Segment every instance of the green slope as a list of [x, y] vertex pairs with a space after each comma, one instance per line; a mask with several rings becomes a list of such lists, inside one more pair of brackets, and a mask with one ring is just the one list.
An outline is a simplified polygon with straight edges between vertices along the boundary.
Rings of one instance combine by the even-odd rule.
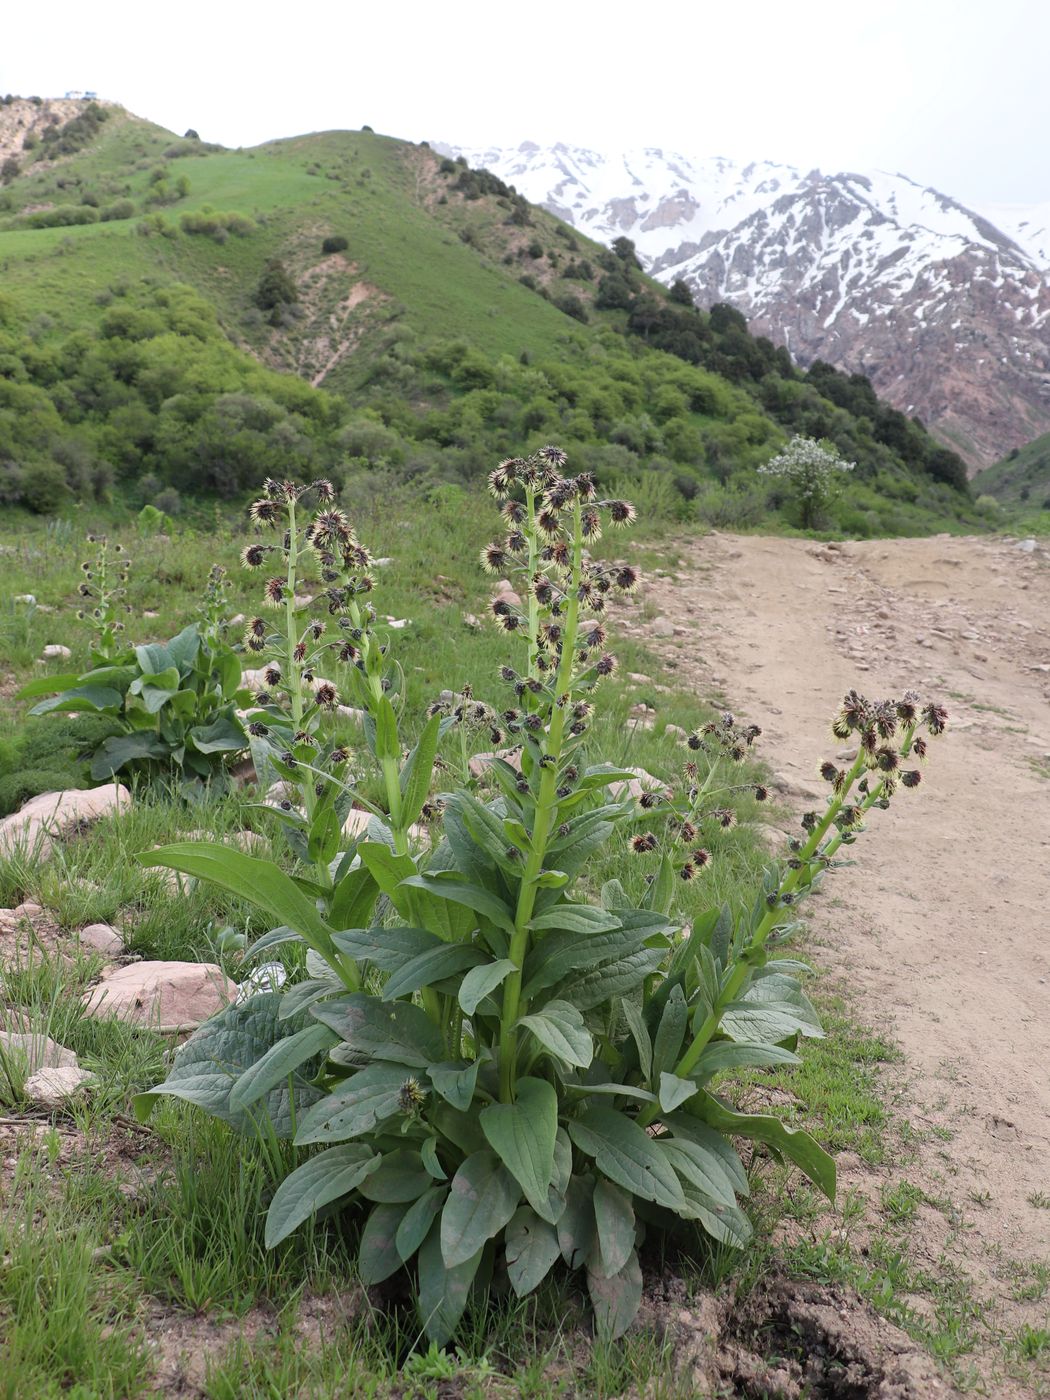
[[[822, 366], [805, 375], [730, 313], [684, 307], [635, 269], [629, 245], [613, 253], [587, 241], [489, 176], [473, 174], [419, 146], [366, 132], [325, 132], [232, 152], [189, 141], [112, 107], [83, 147], [53, 162], [27, 158], [0, 197], [0, 498], [49, 509], [64, 490], [117, 489], [125, 499], [150, 498], [159, 488], [235, 494], [260, 463], [330, 471], [367, 462], [402, 476], [469, 480], [495, 456], [556, 437], [602, 476], [632, 482], [657, 510], [727, 525], [758, 525], [785, 504], [754, 470], [794, 432], [829, 438], [858, 465], [830, 524], [857, 535], [976, 525], [969, 496], [952, 486], [958, 464], [916, 425], [877, 401], [866, 382]], [[277, 258], [292, 290], [277, 307], [257, 305], [260, 280]], [[345, 250], [325, 254], [322, 242], [345, 239]]]
[[975, 491], [991, 495], [1006, 503], [1023, 506], [1028, 509], [1050, 511], [1050, 434], [1044, 434], [1020, 449], [1016, 449], [1000, 462], [987, 468], [976, 476], [973, 483]]

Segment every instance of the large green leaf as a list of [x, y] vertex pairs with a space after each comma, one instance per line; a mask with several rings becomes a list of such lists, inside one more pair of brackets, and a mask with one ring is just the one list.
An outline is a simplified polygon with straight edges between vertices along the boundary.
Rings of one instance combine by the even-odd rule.
[[593, 1251], [588, 1263], [588, 1271], [604, 1278], [610, 1277], [621, 1271], [634, 1249], [635, 1241], [635, 1215], [630, 1195], [602, 1176], [595, 1184], [593, 1203], [597, 1237], [597, 1250]]
[[330, 932], [310, 899], [301, 892], [293, 880], [271, 862], [253, 857], [226, 846], [209, 842], [177, 843], [139, 854], [136, 859], [143, 866], [164, 866], [218, 885], [263, 910], [277, 922], [299, 932], [309, 945], [324, 956], [336, 956]]
[[509, 959], [500, 959], [476, 967], [467, 973], [461, 982], [458, 994], [458, 1003], [466, 1015], [473, 1016], [478, 1006], [508, 975], [516, 970], [516, 964]]
[[91, 764], [91, 775], [94, 780], [99, 781], [113, 776], [129, 763], [137, 761], [161, 761], [169, 757], [170, 747], [153, 731], [138, 731], [129, 734], [113, 736], [106, 739], [93, 756]]
[[149, 1092], [135, 1096], [135, 1116], [145, 1122], [160, 1096], [173, 1096], [197, 1106], [239, 1130], [248, 1132], [254, 1121], [268, 1119], [279, 1138], [291, 1137], [297, 1116], [322, 1097], [322, 1091], [297, 1074], [286, 1077], [251, 1109], [234, 1109], [230, 1103], [231, 1093], [240, 1077], [266, 1055], [273, 1047], [301, 1030], [301, 1018], [281, 1019], [282, 999], [281, 993], [261, 993], [238, 1005], [231, 1005], [200, 1027], [177, 1051], [165, 1081]]
[[509, 1280], [516, 1295], [522, 1297], [528, 1294], [544, 1279], [559, 1256], [558, 1234], [554, 1226], [542, 1219], [528, 1206], [522, 1206], [517, 1210], [506, 1228], [505, 1237], [505, 1255]]
[[466, 969], [488, 961], [486, 954], [480, 947], [467, 943], [442, 943], [439, 947], [431, 948], [412, 959], [391, 976], [383, 988], [382, 999], [387, 1002], [410, 995], [414, 992], [462, 972]]
[[683, 1040], [689, 1018], [689, 1009], [682, 988], [676, 984], [672, 989], [664, 1007], [654, 1041], [652, 1061], [652, 1074], [657, 1082], [662, 1071], [671, 1071], [679, 1058]]
[[610, 1276], [605, 1276], [588, 1269], [587, 1280], [598, 1336], [606, 1340], [615, 1340], [626, 1332], [637, 1314], [642, 1296], [642, 1274], [636, 1254], [633, 1249], [620, 1271]]
[[468, 1064], [461, 1062], [445, 1062], [430, 1065], [428, 1072], [436, 1092], [454, 1108], [461, 1112], [465, 1111], [472, 1102], [481, 1063], [479, 1058]]
[[410, 1207], [403, 1204], [379, 1204], [372, 1210], [362, 1232], [358, 1252], [358, 1272], [363, 1285], [372, 1286], [383, 1281], [399, 1269], [403, 1262], [396, 1243], [397, 1232]]
[[594, 1053], [593, 1040], [577, 1008], [564, 1001], [553, 1000], [540, 1011], [520, 1018], [518, 1024], [529, 1031], [544, 1048], [564, 1064], [585, 1068], [591, 1063]]
[[[60, 674], [58, 675], [46, 675], [28, 683], [19, 689], [16, 693], [16, 698], [21, 699], [33, 698], [38, 695], [50, 695], [58, 691], [63, 691], [79, 683], [88, 682], [89, 674]], [[30, 713], [37, 713], [35, 708]]]
[[363, 864], [356, 869], [350, 870], [339, 879], [329, 907], [329, 916], [332, 926], [339, 929], [356, 929], [367, 921], [372, 914], [378, 892], [378, 887], [370, 870]]
[[614, 931], [621, 927], [620, 919], [616, 915], [598, 907], [582, 904], [561, 903], [531, 920], [529, 927], [535, 930], [557, 930], [589, 935]]
[[401, 1259], [407, 1262], [425, 1240], [443, 1206], [448, 1190], [446, 1185], [432, 1185], [410, 1206], [398, 1227], [395, 1238], [396, 1249]]
[[440, 1227], [441, 1252], [447, 1269], [465, 1263], [481, 1250], [487, 1241], [499, 1232], [512, 1216], [518, 1204], [521, 1192], [515, 1180], [492, 1151], [485, 1150], [471, 1155], [460, 1165], [450, 1185], [449, 1195], [442, 1212]]
[[328, 1095], [312, 1106], [302, 1118], [295, 1136], [296, 1145], [303, 1145], [318, 1142], [337, 1142], [358, 1137], [373, 1130], [378, 1123], [398, 1112], [402, 1086], [409, 1077], [404, 1067], [379, 1062], [368, 1066], [345, 1081], [339, 1090]]
[[698, 1092], [698, 1085], [691, 1079], [686, 1079], [662, 1070], [659, 1076], [658, 1097], [661, 1109], [665, 1113], [670, 1113]]
[[806, 1131], [789, 1127], [775, 1117], [737, 1112], [728, 1108], [704, 1090], [698, 1098], [691, 1101], [690, 1110], [712, 1127], [720, 1131], [761, 1141], [793, 1162], [830, 1199], [834, 1199], [836, 1187], [836, 1169], [834, 1161]]
[[643, 949], [601, 967], [574, 980], [562, 984], [558, 989], [559, 996], [569, 1000], [582, 1011], [590, 1010], [635, 991], [644, 983], [646, 977], [656, 970], [664, 960], [666, 953], [663, 947]]
[[[400, 926], [384, 927], [378, 926], [365, 929], [349, 928], [333, 933], [333, 941], [338, 949], [359, 961], [371, 963], [381, 971], [396, 972], [423, 952], [447, 946], [443, 940], [429, 930]], [[367, 870], [360, 870], [352, 873], [372, 878]]]
[[368, 1146], [361, 1144], [345, 1144], [325, 1150], [309, 1159], [283, 1180], [274, 1195], [267, 1213], [265, 1228], [265, 1242], [267, 1249], [276, 1246], [321, 1207], [347, 1194], [362, 1183], [379, 1165], [381, 1157]]
[[661, 1138], [661, 1146], [667, 1159], [677, 1172], [684, 1182], [697, 1188], [715, 1204], [729, 1206], [736, 1206], [736, 1196], [732, 1179], [727, 1170], [723, 1160], [705, 1146], [684, 1138]]
[[612, 1180], [637, 1196], [675, 1210], [685, 1202], [681, 1184], [657, 1142], [634, 1121], [618, 1111], [601, 1105], [592, 1105], [580, 1117], [569, 1122], [568, 1131], [575, 1145], [583, 1152], [594, 1159], [599, 1170]]
[[722, 1017], [721, 1029], [734, 1040], [776, 1044], [796, 1034], [820, 1038], [823, 1034], [816, 1011], [792, 977], [774, 973], [754, 981], [742, 998], [727, 1005]]
[[441, 1060], [445, 1053], [443, 1041], [439, 1030], [420, 1007], [408, 1002], [388, 1005], [368, 993], [353, 993], [326, 1001], [311, 1008], [312, 1015], [337, 1033], [350, 1049], [364, 1057], [396, 1062], [403, 1065], [421, 1068]]
[[440, 1222], [435, 1221], [417, 1256], [418, 1288], [417, 1303], [421, 1323], [429, 1339], [441, 1347], [451, 1338], [463, 1314], [482, 1256], [480, 1247], [474, 1255], [450, 1267], [445, 1259]]
[[731, 1069], [743, 1067], [763, 1067], [801, 1063], [798, 1056], [781, 1046], [746, 1042], [724, 1041], [710, 1043], [703, 1051], [692, 1073], [692, 1078], [701, 1086], [718, 1073]]
[[129, 710], [131, 706], [130, 697], [137, 697], [139, 704], [149, 715], [155, 715], [180, 691], [181, 679], [178, 669], [173, 665], [155, 674], [147, 674], [134, 678], [129, 687]]
[[393, 759], [399, 761], [401, 751], [396, 716], [389, 698], [384, 694], [372, 709], [372, 715], [375, 727], [375, 749], [377, 758], [381, 761]]
[[715, 1204], [703, 1193], [686, 1184], [686, 1206], [681, 1213], [687, 1218], [697, 1219], [713, 1238], [737, 1248], [746, 1247], [754, 1232], [747, 1217], [739, 1208]]
[[428, 721], [401, 771], [400, 784], [402, 795], [402, 825], [407, 827], [418, 819], [429, 794], [433, 767], [439, 740], [441, 716], [435, 713]]
[[424, 1167], [418, 1150], [405, 1148], [395, 1150], [384, 1155], [380, 1164], [361, 1185], [360, 1193], [364, 1198], [376, 1203], [398, 1203], [415, 1201], [432, 1185], [432, 1179]]
[[[735, 1148], [727, 1138], [695, 1116], [691, 1110], [674, 1113], [665, 1120], [674, 1132], [674, 1140], [691, 1142], [704, 1149], [709, 1159], [713, 1159], [721, 1168], [727, 1187], [738, 1196], [750, 1195], [750, 1185], [747, 1173]], [[665, 1136], [660, 1140], [665, 1145], [671, 1140]]]
[[305, 1027], [300, 1031], [277, 1042], [238, 1079], [229, 1096], [229, 1108], [235, 1112], [249, 1107], [268, 1094], [304, 1064], [314, 1059], [335, 1043], [336, 1037], [328, 1026], [313, 1024]]
[[652, 1041], [639, 1002], [624, 997], [621, 1002], [625, 1018], [633, 1037], [643, 1078], [648, 1082], [652, 1071], [653, 1051]]
[[619, 928], [601, 933], [585, 935], [570, 931], [548, 933], [529, 953], [524, 966], [524, 994], [530, 998], [540, 991], [553, 986], [581, 968], [592, 970], [643, 950], [649, 934]]
[[524, 1076], [517, 1082], [514, 1102], [488, 1105], [479, 1115], [480, 1125], [490, 1145], [517, 1181], [532, 1207], [546, 1215], [549, 1189], [554, 1179], [555, 1144], [558, 1126], [558, 1103], [556, 1091], [547, 1081]]
[[91, 710], [98, 712], [119, 713], [123, 700], [123, 695], [117, 690], [102, 686], [83, 685], [68, 689], [63, 689], [62, 693], [35, 705], [29, 712], [32, 717], [54, 712]]
[[243, 728], [238, 721], [229, 717], [221, 716], [209, 724], [196, 726], [189, 731], [188, 740], [199, 752], [206, 754], [217, 752], [235, 752], [247, 748], [247, 737]]
[[401, 882], [403, 886], [418, 888], [437, 898], [465, 906], [482, 915], [511, 936], [515, 932], [513, 917], [509, 908], [498, 896], [480, 886], [460, 880], [454, 872], [440, 872], [436, 874], [427, 873], [410, 876]]
[[564, 1261], [571, 1270], [581, 1267], [593, 1251], [596, 1241], [596, 1227], [593, 1204], [594, 1177], [574, 1175], [570, 1178], [565, 1191], [566, 1205], [556, 1225], [558, 1244]]

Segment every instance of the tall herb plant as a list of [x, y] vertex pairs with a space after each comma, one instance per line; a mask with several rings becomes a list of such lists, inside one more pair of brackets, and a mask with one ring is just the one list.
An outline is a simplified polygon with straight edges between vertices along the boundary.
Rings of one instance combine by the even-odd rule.
[[[859, 755], [847, 769], [828, 764], [829, 798], [745, 907], [705, 909], [684, 929], [675, 902], [686, 882], [703, 877], [705, 827], [732, 820], [725, 763], [743, 759], [759, 732], [728, 715], [695, 731], [682, 783], [631, 799], [627, 773], [587, 756], [597, 693], [616, 663], [605, 642], [608, 602], [637, 584], [634, 567], [591, 557], [603, 527], [631, 524], [630, 504], [601, 498], [590, 475], [567, 476], [565, 454], [552, 447], [501, 464], [490, 477], [507, 529], [484, 553], [484, 566], [519, 583], [492, 601], [493, 619], [518, 649], [499, 674], [510, 693], [496, 728], [515, 745], [491, 761], [492, 796], [483, 801], [449, 762], [450, 791], [431, 792], [437, 752], [454, 724], [494, 712], [470, 696], [435, 706], [408, 752], [402, 743], [398, 672], [375, 625], [371, 563], [327, 486], [270, 481], [252, 516], [273, 535], [248, 545], [243, 562], [269, 572], [263, 591], [277, 621], [251, 620], [246, 643], [265, 660], [267, 684], [249, 721], [260, 767], [270, 763], [286, 784], [280, 815], [298, 863], [293, 872], [218, 844], [181, 844], [139, 857], [217, 883], [259, 907], [275, 925], [253, 948], [257, 955], [293, 941], [306, 945], [306, 976], [281, 992], [263, 993], [207, 1022], [179, 1051], [166, 1081], [138, 1102], [143, 1117], [162, 1093], [195, 1103], [242, 1131], [277, 1131], [302, 1148], [301, 1161], [276, 1189], [264, 1225], [269, 1245], [338, 1208], [360, 1217], [359, 1275], [369, 1285], [406, 1269], [425, 1332], [439, 1343], [453, 1336], [468, 1301], [500, 1273], [518, 1296], [528, 1294], [557, 1266], [583, 1271], [600, 1332], [616, 1337], [630, 1325], [642, 1296], [642, 1244], [693, 1228], [734, 1246], [748, 1240], [748, 1175], [735, 1144], [749, 1139], [800, 1168], [829, 1197], [835, 1190], [835, 1164], [808, 1133], [733, 1107], [723, 1088], [734, 1070], [796, 1063], [799, 1040], [821, 1030], [783, 945], [797, 928], [797, 906], [859, 833], [867, 814], [919, 779], [910, 762], [945, 725], [940, 707], [847, 697], [835, 733], [856, 738]], [[347, 691], [365, 712], [366, 752], [353, 754], [325, 737], [323, 715], [340, 697], [319, 669], [334, 657], [347, 664]], [[655, 862], [644, 900], [633, 904], [615, 879], [592, 896], [594, 861], [604, 846], [626, 840], [639, 857]], [[365, 839], [347, 840], [342, 827], [367, 762], [383, 779]], [[311, 614], [295, 596], [305, 561], [320, 571], [325, 618]], [[425, 809], [441, 811], [429, 843], [413, 827]]]

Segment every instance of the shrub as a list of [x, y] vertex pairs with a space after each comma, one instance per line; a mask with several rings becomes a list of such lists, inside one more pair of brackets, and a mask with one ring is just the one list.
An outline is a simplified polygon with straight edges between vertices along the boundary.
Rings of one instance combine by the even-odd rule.
[[268, 261], [257, 285], [253, 298], [256, 306], [263, 310], [276, 311], [285, 306], [292, 305], [298, 301], [297, 287], [280, 259], [275, 258]]
[[330, 254], [342, 252], [348, 250], [348, 239], [342, 236], [338, 235], [326, 237], [323, 241], [322, 246], [322, 252], [325, 254]]
[[565, 314], [586, 324], [589, 318], [585, 304], [578, 296], [571, 294], [564, 294], [554, 298], [553, 304]]
[[21, 470], [21, 501], [32, 513], [44, 515], [54, 514], [69, 497], [65, 470], [59, 463], [52, 461], [39, 461], [25, 465]]
[[90, 623], [95, 635], [91, 669], [84, 674], [41, 678], [20, 690], [20, 698], [44, 697], [28, 712], [32, 717], [83, 710], [115, 721], [120, 731], [105, 740], [91, 753], [90, 776], [95, 781], [106, 781], [120, 773], [138, 773], [149, 780], [177, 781], [182, 791], [222, 790], [226, 782], [225, 763], [229, 756], [247, 748], [247, 738], [236, 708], [250, 698], [241, 688], [241, 660], [224, 638], [227, 591], [224, 571], [217, 565], [210, 576], [201, 622], [192, 623], [167, 643], [125, 647], [118, 640], [124, 624], [118, 620], [129, 562], [118, 545], [113, 559], [103, 536], [94, 560], [85, 562], [80, 590], [86, 604], [79, 616]]
[[27, 227], [37, 229], [55, 227], [65, 227], [95, 223], [99, 221], [99, 212], [96, 208], [85, 205], [60, 205], [50, 209], [37, 211], [25, 217], [24, 221]]
[[135, 204], [129, 199], [121, 199], [111, 205], [103, 207], [100, 212], [100, 217], [103, 222], [126, 220], [134, 216], [135, 210]]
[[[449, 690], [432, 707], [408, 754], [399, 728], [400, 674], [377, 627], [370, 559], [324, 481], [313, 490], [271, 481], [251, 513], [271, 534], [247, 546], [243, 562], [266, 571], [265, 598], [278, 609], [276, 624], [253, 619], [246, 644], [266, 662], [268, 687], [248, 719], [257, 770], [281, 777], [288, 795], [275, 815], [300, 866], [294, 880], [277, 865], [210, 843], [173, 845], [139, 859], [212, 881], [258, 908], [275, 927], [250, 950], [255, 957], [291, 942], [306, 947], [306, 979], [227, 1009], [178, 1048], [166, 1081], [136, 1102], [143, 1117], [162, 1094], [197, 1104], [238, 1130], [294, 1139], [301, 1155], [270, 1201], [264, 1237], [270, 1247], [337, 1204], [362, 1216], [357, 1270], [366, 1286], [410, 1268], [422, 1328], [439, 1345], [454, 1335], [473, 1287], [481, 1296], [498, 1265], [519, 1297], [535, 1289], [560, 1259], [585, 1274], [600, 1334], [615, 1338], [631, 1324], [641, 1298], [638, 1239], [686, 1245], [702, 1232], [731, 1247], [746, 1243], [751, 1227], [738, 1201], [750, 1188], [735, 1142], [762, 1142], [832, 1196], [835, 1165], [809, 1134], [770, 1115], [732, 1110], [723, 1098], [726, 1072], [797, 1063], [797, 1042], [821, 1031], [782, 944], [798, 925], [797, 908], [871, 812], [919, 777], [901, 765], [946, 725], [942, 708], [847, 697], [834, 732], [859, 747], [848, 769], [827, 763], [828, 802], [805, 818], [789, 864], [769, 867], [749, 908], [709, 907], [683, 932], [677, 893], [705, 875], [704, 834], [732, 822], [731, 793], [766, 794], [750, 780], [731, 781], [760, 731], [726, 716], [693, 732], [682, 784], [657, 783], [636, 802], [621, 786], [635, 776], [585, 754], [597, 688], [616, 663], [605, 649], [605, 599], [634, 589], [636, 570], [589, 555], [603, 524], [629, 524], [634, 509], [622, 500], [600, 500], [592, 477], [565, 478], [566, 454], [550, 446], [528, 459], [507, 459], [490, 476], [510, 531], [483, 551], [486, 568], [513, 581], [525, 605], [499, 593], [491, 605], [495, 623], [523, 646], [500, 674], [512, 693], [509, 709]], [[631, 830], [632, 859], [653, 863], [644, 898], [635, 905], [615, 878], [593, 898], [593, 856], [618, 831]], [[347, 663], [348, 699], [366, 710], [365, 749], [353, 755], [323, 732], [322, 715], [340, 701], [334, 685], [314, 679], [334, 655]], [[305, 547], [326, 569], [326, 632], [314, 625], [295, 600]], [[476, 788], [461, 757], [475, 743], [515, 746], [489, 760], [487, 788]], [[342, 829], [351, 803], [367, 791], [368, 832], [349, 840]], [[444, 741], [451, 790], [432, 795], [434, 765]], [[425, 850], [413, 824], [442, 819]]]

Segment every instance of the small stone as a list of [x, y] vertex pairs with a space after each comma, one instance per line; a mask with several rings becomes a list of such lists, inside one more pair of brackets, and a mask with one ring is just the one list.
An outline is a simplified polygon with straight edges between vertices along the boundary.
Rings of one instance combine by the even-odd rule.
[[767, 823], [757, 823], [746, 828], [755, 833], [764, 847], [772, 854], [777, 854], [784, 850], [789, 837], [783, 832]]
[[[369, 825], [373, 815], [363, 809], [351, 808], [343, 825], [343, 833], [354, 838], [367, 838]], [[424, 842], [429, 838], [425, 826], [414, 824], [408, 828], [407, 834], [410, 840]]]
[[480, 630], [482, 625], [477, 616], [471, 613], [465, 613], [463, 616], [463, 621], [466, 626], [472, 630]]
[[159, 617], [159, 612], [154, 610], [144, 610], [141, 616], [145, 619], [153, 620]]
[[1037, 547], [1035, 538], [1028, 538], [1017, 542], [1015, 548], [1020, 552], [1028, 554], [1033, 553]]
[[46, 644], [42, 651], [42, 657], [46, 660], [57, 660], [55, 659], [67, 660], [71, 659], [72, 655], [71, 649], [61, 644]]
[[234, 627], [243, 625], [246, 620], [244, 613], [238, 613], [230, 619], [229, 625]]
[[630, 732], [650, 731], [654, 729], [655, 725], [655, 720], [652, 716], [646, 717], [638, 716], [640, 717], [631, 717], [626, 720], [625, 727]]
[[383, 557], [381, 558], [373, 559], [372, 562], [373, 566], [378, 567], [389, 567], [394, 563], [394, 559], [391, 557]]
[[35, 595], [27, 593], [23, 594], [15, 595], [13, 601], [30, 606], [36, 606], [36, 600]]
[[637, 718], [645, 718], [653, 715], [656, 713], [655, 709], [644, 702], [640, 702], [630, 707], [629, 716]]
[[798, 780], [788, 775], [778, 774], [773, 776], [772, 785], [775, 789], [784, 795], [802, 798], [807, 801], [818, 801], [826, 796], [826, 791], [813, 784]]
[[608, 792], [613, 799], [619, 801], [628, 796], [637, 800], [645, 792], [666, 792], [666, 784], [643, 768], [639, 767], [632, 767], [622, 770], [636, 775], [628, 780], [619, 780], [609, 785]]
[[388, 616], [385, 619], [387, 625], [396, 630], [404, 629], [410, 625], [410, 620], [403, 618], [399, 619]]
[[194, 1029], [236, 999], [237, 987], [216, 964], [172, 961], [144, 961], [108, 971], [95, 987], [84, 996], [85, 1014], [100, 1019], [117, 1019], [159, 1033], [180, 1033]]
[[663, 618], [658, 618], [649, 624], [648, 631], [651, 636], [662, 639], [670, 638], [675, 635], [675, 628], [673, 623], [669, 619]]
[[61, 1109], [68, 1100], [96, 1081], [96, 1075], [76, 1066], [40, 1069], [25, 1080], [23, 1088], [24, 1095], [37, 1107], [49, 1110]]
[[81, 946], [86, 946], [107, 957], [119, 957], [124, 951], [123, 940], [118, 930], [105, 923], [94, 923], [80, 930], [78, 937]]
[[509, 580], [503, 579], [496, 584], [495, 596], [513, 607], [522, 607], [522, 602], [521, 597], [513, 588]]
[[335, 713], [341, 719], [357, 724], [363, 724], [365, 716], [365, 712], [360, 709], [345, 705], [340, 704], [336, 706]]
[[664, 731], [664, 735], [668, 736], [681, 742], [685, 742], [689, 736], [688, 732], [680, 726], [670, 723], [665, 725]]
[[652, 684], [651, 678], [645, 674], [639, 673], [628, 673], [627, 678], [632, 684], [639, 685], [648, 685]]

